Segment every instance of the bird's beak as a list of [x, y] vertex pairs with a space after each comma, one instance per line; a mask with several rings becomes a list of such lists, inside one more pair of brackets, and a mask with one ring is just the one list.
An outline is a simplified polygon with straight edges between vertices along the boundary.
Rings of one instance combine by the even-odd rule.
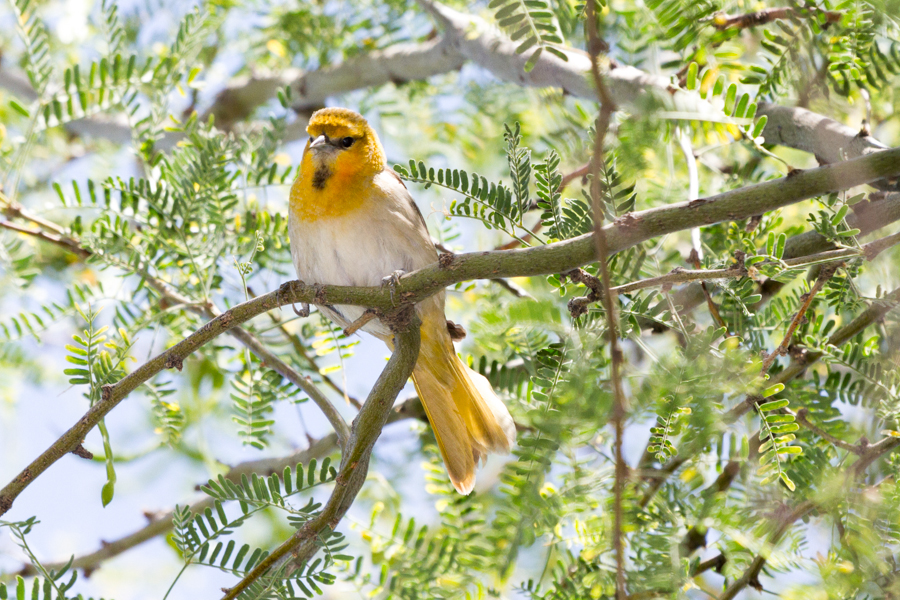
[[324, 134], [317, 137], [310, 142], [310, 149], [320, 147], [324, 145], [327, 145], [328, 141], [327, 137]]

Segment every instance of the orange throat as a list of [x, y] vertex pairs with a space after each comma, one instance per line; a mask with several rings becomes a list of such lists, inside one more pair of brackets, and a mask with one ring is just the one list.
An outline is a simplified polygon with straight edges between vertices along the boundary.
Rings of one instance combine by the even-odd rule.
[[353, 172], [348, 173], [345, 169], [334, 168], [339, 165], [317, 164], [310, 156], [305, 156], [301, 166], [301, 173], [291, 188], [290, 197], [290, 210], [297, 219], [304, 222], [313, 222], [318, 220], [339, 217], [349, 213], [361, 207], [372, 189], [371, 178], [359, 175]]

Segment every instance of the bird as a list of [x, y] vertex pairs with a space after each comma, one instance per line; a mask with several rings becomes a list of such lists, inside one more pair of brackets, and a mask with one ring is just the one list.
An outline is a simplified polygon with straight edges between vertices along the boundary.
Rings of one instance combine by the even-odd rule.
[[[396, 285], [401, 275], [437, 262], [439, 257], [422, 215], [399, 175], [387, 167], [386, 154], [377, 134], [362, 115], [350, 109], [331, 107], [313, 112], [307, 127], [308, 138], [297, 177], [290, 190], [288, 225], [292, 258], [299, 279], [308, 283], [353, 286]], [[515, 442], [515, 424], [506, 406], [497, 396], [486, 378], [468, 367], [457, 354], [453, 342], [463, 330], [445, 317], [445, 295], [444, 290], [418, 303], [415, 309], [421, 323], [420, 352], [411, 377], [430, 423], [451, 482], [459, 493], [467, 495], [474, 489], [477, 465], [490, 453], [508, 453]], [[319, 310], [344, 329], [362, 317], [365, 307], [342, 305], [316, 305]], [[361, 328], [391, 346], [392, 332], [387, 325], [375, 317]]]

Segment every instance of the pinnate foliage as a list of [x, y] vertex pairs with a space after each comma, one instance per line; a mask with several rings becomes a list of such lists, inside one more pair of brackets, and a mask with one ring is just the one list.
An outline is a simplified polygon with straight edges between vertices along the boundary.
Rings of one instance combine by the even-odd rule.
[[499, 26], [509, 31], [511, 39], [517, 43], [516, 52], [520, 54], [531, 51], [524, 67], [525, 71], [531, 71], [542, 53], [546, 51], [566, 61], [569, 57], [559, 48], [564, 42], [560, 29], [550, 3], [543, 0], [492, 0], [488, 7], [496, 11], [494, 15]]
[[[9, 4], [21, 41], [4, 48], [3, 69], [22, 70], [34, 94], [3, 96], [0, 144], [4, 222], [48, 234], [57, 244], [14, 230], [0, 231], [0, 361], [4, 399], [7, 378], [74, 385], [84, 409], [103, 400], [103, 391], [164, 349], [203, 327], [213, 314], [293, 279], [285, 201], [301, 155], [294, 140], [318, 87], [278, 80], [272, 101], [256, 108], [236, 91], [257, 93], [290, 67], [313, 80], [344, 60], [365, 60], [443, 46], [445, 33], [415, 1], [385, 0], [266, 7], [265, 24], [257, 26], [237, 3], [204, 3], [183, 12], [165, 41], [148, 48], [139, 9], [104, 1], [89, 17], [90, 53], [62, 40], [44, 2], [14, 0]], [[728, 276], [698, 284], [658, 285], [616, 295], [630, 469], [621, 500], [629, 596], [688, 594], [714, 556], [727, 584], [742, 580], [760, 556], [767, 564], [758, 575], [763, 589], [840, 597], [889, 596], [896, 588], [900, 494], [895, 483], [900, 417], [894, 251], [875, 257], [849, 255], [813, 299], [808, 296], [821, 264], [797, 261], [799, 244], [859, 252], [862, 216], [886, 198], [854, 192], [827, 195], [754, 218], [702, 227], [696, 263], [687, 232], [649, 240], [608, 258], [612, 286], [620, 286], [686, 269], [730, 270]], [[669, 81], [672, 96], [699, 109], [662, 111], [636, 103], [614, 116], [593, 181], [596, 104], [555, 88], [528, 91], [470, 65], [423, 81], [399, 81], [334, 99], [360, 109], [378, 129], [439, 242], [454, 251], [537, 245], [570, 240], [593, 230], [594, 219], [626, 225], [642, 211], [686, 200], [688, 174], [683, 139], [697, 160], [700, 197], [772, 179], [816, 164], [770, 144], [761, 102], [803, 106], [854, 126], [896, 146], [894, 107], [900, 62], [897, 21], [889, 1], [827, 2], [786, 6], [782, 16], [748, 27], [726, 24], [740, 6], [711, 1], [596, 2], [599, 31], [611, 48], [601, 67], [638, 66]], [[593, 290], [558, 272], [545, 278], [462, 284], [447, 293], [448, 317], [460, 310], [470, 337], [458, 348], [506, 402], [520, 430], [511, 455], [483, 467], [473, 496], [454, 492], [426, 425], [413, 440], [393, 424], [379, 440], [364, 488], [343, 520], [316, 529], [316, 557], [252, 581], [241, 598], [305, 598], [353, 589], [380, 598], [492, 597], [511, 594], [556, 600], [615, 596], [613, 434], [608, 315]], [[148, 425], [147, 450], [135, 447], [113, 419], [85, 442], [106, 470], [99, 500], [123, 502], [117, 477], [133, 456], [148, 453], [211, 468], [204, 503], [175, 508], [170, 538], [181, 568], [209, 567], [241, 579], [289, 535], [321, 524], [329, 495], [343, 484], [329, 460], [270, 471], [237, 466], [227, 475], [202, 434], [213, 429], [242, 453], [276, 464], [269, 455], [323, 434], [298, 388], [224, 335], [142, 385], [129, 400]], [[330, 396], [344, 415], [355, 410], [358, 363], [379, 364], [350, 337], [322, 318], [303, 319], [286, 308], [242, 325], [262, 345]], [[513, 40], [530, 82], [540, 81], [546, 60], [572, 68], [586, 59], [585, 3], [495, 0], [482, 12]], [[36, 571], [34, 577], [0, 577], [0, 598], [78, 598], [72, 562], [46, 568], [29, 546], [36, 519], [0, 523]], [[776, 349], [807, 299], [806, 314], [763, 380], [760, 357]], [[42, 358], [65, 338], [65, 373], [50, 373]], [[126, 133], [109, 143], [78, 132], [99, 122]], [[783, 537], [772, 538], [779, 517], [807, 507], [805, 528], [787, 522]], [[814, 562], [807, 532], [838, 530]], [[777, 588], [799, 573], [814, 578], [816, 590]], [[223, 71], [250, 78], [248, 88], [221, 86]], [[593, 183], [599, 183], [599, 214], [593, 214]], [[237, 21], [243, 40], [231, 49]], [[318, 452], [331, 438], [311, 439]], [[573, 319], [573, 300], [587, 311]], [[17, 217], [20, 204], [36, 219]]]

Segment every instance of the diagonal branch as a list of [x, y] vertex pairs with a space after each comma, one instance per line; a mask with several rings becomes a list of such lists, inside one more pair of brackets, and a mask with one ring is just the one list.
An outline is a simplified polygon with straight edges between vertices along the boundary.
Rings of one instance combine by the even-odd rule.
[[329, 530], [335, 529], [355, 499], [365, 480], [372, 449], [388, 418], [394, 401], [406, 383], [418, 358], [420, 341], [419, 330], [420, 322], [410, 309], [402, 318], [412, 319], [405, 323], [394, 322], [394, 350], [387, 365], [375, 384], [353, 424], [349, 445], [342, 458], [338, 476], [335, 481], [335, 488], [321, 513], [305, 525], [258, 564], [235, 586], [227, 591], [222, 600], [232, 600], [238, 597], [248, 586], [271, 570], [284, 565], [300, 565], [310, 560], [320, 549], [319, 536]]
[[810, 290], [801, 297], [802, 303], [789, 325], [783, 340], [777, 348], [763, 359], [761, 370], [762, 375], [766, 374], [779, 356], [786, 355], [794, 334], [796, 330], [803, 321], [806, 313], [811, 305], [815, 297], [825, 284], [835, 273], [839, 265], [830, 265], [821, 269], [818, 276]]
[[[164, 535], [172, 529], [174, 512], [170, 510], [158, 513], [147, 513], [148, 524], [134, 532], [112, 541], [104, 541], [98, 550], [75, 558], [70, 565], [72, 569], [81, 569], [88, 575], [102, 565], [102, 563], [160, 535]], [[307, 448], [292, 453], [286, 456], [260, 459], [243, 462], [229, 469], [224, 477], [239, 484], [243, 475], [249, 476], [254, 473], [268, 475], [282, 472], [285, 467], [293, 467], [299, 463], [304, 465], [313, 459], [319, 459], [330, 454], [338, 449], [337, 434], [330, 434], [311, 442]], [[408, 419], [426, 419], [424, 411], [417, 397], [412, 397], [400, 403], [389, 413], [388, 424]], [[215, 505], [211, 497], [189, 504], [194, 513], [198, 514]], [[33, 566], [27, 565], [15, 574], [25, 577], [37, 574]], [[58, 570], [65, 566], [66, 562], [44, 564], [47, 570]]]

